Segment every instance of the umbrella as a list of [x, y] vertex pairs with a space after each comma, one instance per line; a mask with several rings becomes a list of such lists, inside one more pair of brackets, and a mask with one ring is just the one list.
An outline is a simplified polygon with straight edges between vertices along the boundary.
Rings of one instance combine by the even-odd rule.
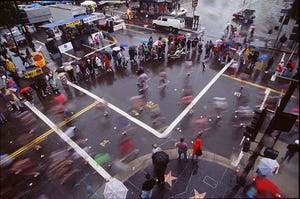
[[279, 165], [277, 161], [269, 158], [264, 158], [260, 159], [260, 160], [258, 164], [258, 168], [261, 174], [265, 176], [272, 176], [278, 173], [279, 167]]
[[270, 197], [270, 195], [277, 198], [278, 194], [280, 194], [280, 192], [277, 186], [272, 183], [271, 181], [266, 178], [256, 178], [255, 181], [254, 185], [258, 193], [264, 196], [266, 196]]
[[63, 75], [64, 77], [66, 73], [64, 72], [60, 72], [58, 75], [59, 78], [63, 77]]
[[230, 50], [234, 51], [238, 51], [237, 50], [236, 48], [230, 48]]
[[58, 103], [64, 103], [68, 100], [67, 99], [63, 93], [60, 94], [54, 97], [54, 100]]
[[158, 40], [154, 42], [153, 45], [160, 46], [162, 45], [160, 40]]
[[223, 43], [223, 40], [219, 39], [215, 41], [216, 44]]
[[103, 194], [106, 199], [125, 199], [127, 194], [128, 190], [124, 184], [122, 182], [115, 178], [112, 178], [106, 183]]
[[178, 35], [177, 38], [178, 40], [182, 40], [185, 39], [185, 36], [183, 35]]
[[110, 159], [110, 157], [108, 153], [100, 153], [96, 155], [94, 159], [97, 163], [98, 164], [100, 165], [105, 163], [109, 161]]
[[23, 93], [28, 91], [32, 88], [29, 86], [25, 87], [20, 90], [20, 93]]
[[267, 55], [262, 55], [257, 59], [257, 63], [258, 62], [265, 60], [267, 57]]
[[119, 47], [115, 47], [114, 46], [113, 51], [120, 51], [122, 49]]
[[122, 48], [127, 47], [128, 47], [128, 44], [126, 43], [122, 43], [121, 42], [120, 47], [124, 47]]
[[73, 70], [73, 67], [70, 65], [68, 65], [64, 67], [65, 71]]
[[145, 43], [143, 44], [148, 43], [149, 40], [147, 39], [143, 39], [142, 38], [141, 43]]
[[190, 37], [188, 38], [191, 39], [195, 39], [197, 37], [198, 39], [199, 35], [198, 33], [192, 33]]
[[170, 34], [169, 32], [168, 37], [173, 37], [175, 35], [171, 33]]
[[137, 48], [137, 46], [129, 46], [129, 50], [136, 50]]

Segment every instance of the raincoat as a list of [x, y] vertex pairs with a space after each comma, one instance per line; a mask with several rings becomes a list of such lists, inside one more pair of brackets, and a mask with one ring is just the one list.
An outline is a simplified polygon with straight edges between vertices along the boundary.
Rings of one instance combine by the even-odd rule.
[[194, 141], [193, 146], [193, 154], [196, 155], [196, 152], [199, 147], [200, 147], [201, 151], [203, 151], [202, 143], [202, 139], [200, 138], [198, 138]]

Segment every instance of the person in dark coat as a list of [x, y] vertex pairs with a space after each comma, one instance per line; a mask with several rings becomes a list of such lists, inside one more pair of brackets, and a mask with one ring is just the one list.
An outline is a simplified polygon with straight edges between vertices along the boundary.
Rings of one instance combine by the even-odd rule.
[[289, 163], [291, 159], [295, 154], [295, 153], [299, 151], [299, 140], [295, 140], [294, 144], [291, 144], [287, 145], [287, 150], [285, 155], [282, 159], [281, 158], [282, 162], [286, 160], [287, 160], [287, 163]]
[[152, 193], [154, 185], [156, 184], [156, 180], [155, 179], [151, 177], [151, 175], [147, 173], [146, 176], [146, 181], [143, 183], [142, 188], [141, 198], [144, 199], [150, 199], [152, 197]]
[[265, 73], [269, 73], [268, 72], [272, 66], [274, 62], [274, 57], [273, 56], [268, 60], [267, 64], [267, 68], [265, 69]]
[[155, 144], [153, 144], [152, 156], [152, 160], [154, 167], [155, 174], [156, 176], [158, 181], [158, 185], [161, 187], [163, 186], [165, 182], [165, 178], [164, 175], [169, 161], [169, 157], [168, 154], [167, 154]]

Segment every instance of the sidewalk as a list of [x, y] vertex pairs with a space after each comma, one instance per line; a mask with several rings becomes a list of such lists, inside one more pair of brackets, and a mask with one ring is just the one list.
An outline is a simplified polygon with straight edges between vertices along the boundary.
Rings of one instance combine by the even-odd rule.
[[[169, 154], [170, 160], [166, 173], [171, 175], [169, 183], [167, 181], [164, 189], [159, 189], [155, 185], [152, 198], [187, 198], [192, 197], [196, 194], [206, 193], [205, 198], [223, 198], [233, 188], [236, 183], [236, 178], [238, 175], [236, 168], [231, 165], [231, 160], [208, 151], [204, 151], [202, 156], [197, 164], [191, 163], [191, 160], [185, 161], [184, 160], [178, 161], [177, 158], [177, 149], [173, 149], [169, 150], [164, 150]], [[153, 169], [151, 157], [150, 153], [134, 160], [127, 165], [129, 169], [125, 172], [118, 174], [114, 177], [122, 181], [128, 189], [127, 198], [139, 198], [139, 194], [141, 193], [141, 187], [145, 179], [145, 174], [148, 173], [153, 174]], [[279, 172], [276, 176], [268, 177], [281, 191], [287, 198], [297, 198], [299, 194], [299, 174], [299, 158], [295, 157], [289, 164], [284, 163], [279, 170]], [[284, 155], [286, 147], [285, 143], [278, 141], [275, 147], [280, 153], [277, 162]], [[249, 154], [245, 154], [238, 166], [242, 169], [246, 165]], [[235, 196], [235, 198], [245, 198], [242, 187]], [[249, 179], [248, 184], [251, 183], [251, 178], [255, 176], [256, 167], [248, 175]], [[102, 198], [105, 184], [96, 191], [100, 194]], [[191, 152], [189, 149], [189, 155]]]

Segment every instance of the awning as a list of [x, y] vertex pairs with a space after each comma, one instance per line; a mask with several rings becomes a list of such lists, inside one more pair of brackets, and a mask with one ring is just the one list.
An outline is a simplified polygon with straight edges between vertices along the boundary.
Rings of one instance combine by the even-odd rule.
[[60, 26], [66, 24], [71, 23], [87, 18], [93, 16], [91, 15], [82, 15], [72, 18], [64, 20], [57, 21], [55, 22], [42, 25], [39, 27], [46, 28], [52, 28], [58, 26]]

